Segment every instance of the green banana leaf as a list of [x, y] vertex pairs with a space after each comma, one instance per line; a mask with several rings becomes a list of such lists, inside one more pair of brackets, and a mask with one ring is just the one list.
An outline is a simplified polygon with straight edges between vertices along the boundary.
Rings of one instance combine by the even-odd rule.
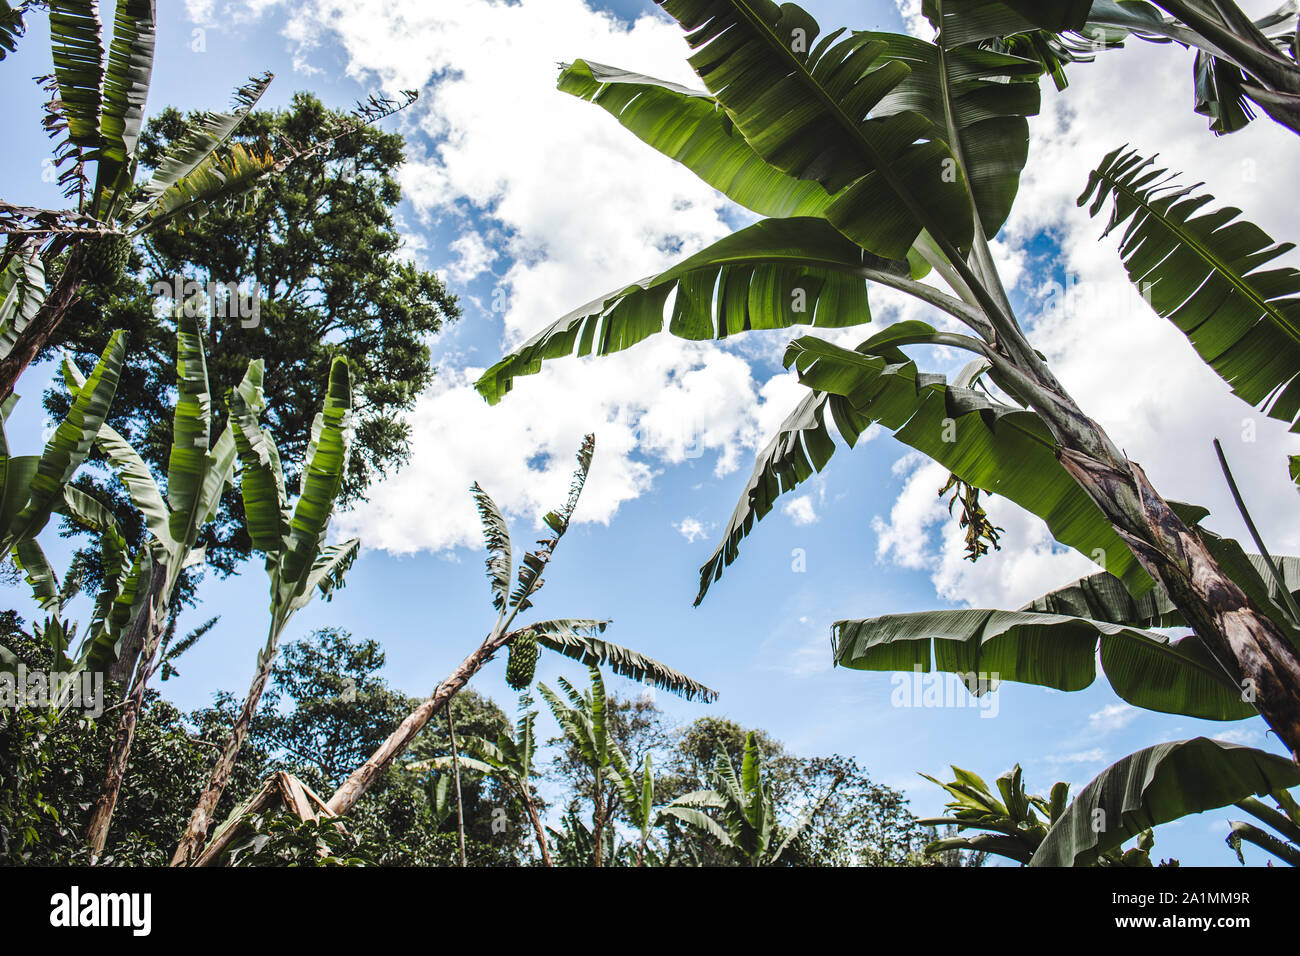
[[49, 24], [54, 71], [63, 113], [67, 121], [69, 142], [84, 149], [95, 150], [101, 146], [100, 120], [105, 53], [101, 38], [102, 29], [96, 0], [53, 0], [49, 5]]
[[1093, 864], [1102, 853], [1119, 846], [1126, 840], [1156, 826], [1192, 814], [1227, 806], [1253, 795], [1265, 795], [1300, 785], [1300, 767], [1285, 757], [1234, 744], [1199, 737], [1189, 740], [1161, 744], [1133, 753], [1108, 768], [1085, 787], [1051, 828], [1030, 862], [1030, 866], [1085, 866]]
[[324, 544], [329, 522], [345, 476], [352, 429], [352, 394], [347, 359], [336, 358], [331, 365], [324, 408], [314, 421], [303, 468], [301, 493], [294, 511], [280, 564], [280, 586], [283, 603], [308, 592], [312, 569]]
[[563, 68], [558, 81], [558, 89], [601, 106], [644, 142], [683, 165], [732, 200], [762, 216], [778, 218], [822, 215], [832, 198], [816, 181], [796, 178], [773, 167], [756, 153], [711, 95], [662, 80], [579, 59]]
[[701, 585], [696, 604], [739, 554], [739, 543], [771, 508], [774, 499], [823, 467], [836, 448], [825, 421], [825, 409], [829, 403], [838, 429], [851, 445], [870, 423], [879, 422], [900, 440], [947, 467], [962, 480], [991, 493], [1000, 494], [1043, 519], [1057, 540], [1104, 564], [1134, 594], [1142, 594], [1154, 584], [1095, 505], [1056, 460], [1052, 436], [1035, 412], [994, 402], [980, 391], [948, 384], [943, 376], [923, 373], [897, 348], [897, 343], [917, 341], [934, 330], [920, 322], [899, 323], [850, 351], [807, 335], [792, 342], [784, 359], [815, 394], [804, 399], [763, 452], [718, 547], [701, 569]]
[[801, 324], [838, 329], [871, 321], [865, 280], [907, 273], [907, 264], [886, 262], [864, 252], [820, 218], [802, 217], [787, 219], [768, 219], [736, 232], [669, 269], [579, 307], [541, 331], [485, 372], [474, 386], [493, 405], [511, 389], [514, 377], [539, 372], [543, 361], [569, 355], [609, 354], [629, 347], [664, 329], [666, 305], [673, 296], [667, 327], [672, 334], [690, 340], [717, 339], [755, 329], [782, 329]]
[[154, 208], [166, 195], [169, 206], [173, 209], [185, 199], [180, 198], [191, 194], [195, 191], [179, 184], [211, 159], [218, 149], [228, 141], [259, 101], [272, 81], [274, 74], [266, 73], [252, 78], [235, 92], [236, 107], [230, 111], [205, 113], [188, 127], [180, 139], [172, 145], [160, 160], [150, 180], [144, 185], [142, 198], [130, 209], [129, 216], [132, 222], [154, 212]]
[[953, 153], [942, 140], [921, 140], [931, 126], [924, 117], [909, 111], [878, 117], [871, 111], [910, 74], [907, 64], [883, 58], [888, 45], [866, 34], [832, 34], [817, 43], [820, 27], [808, 13], [790, 2], [780, 6], [768, 0], [662, 0], [661, 7], [690, 33], [686, 39], [695, 52], [689, 62], [753, 149], [768, 163], [795, 178], [815, 180], [835, 198], [824, 214], [841, 232], [873, 254], [888, 259], [903, 259], [922, 229], [964, 251], [972, 242], [973, 222], [968, 191]]
[[[4, 494], [0, 506], [0, 546], [7, 550], [20, 539], [33, 537], [44, 528], [52, 512], [62, 502], [62, 492], [85, 459], [106, 417], [117, 387], [124, 358], [124, 333], [119, 330], [112, 334], [93, 372], [74, 393], [69, 411], [47, 443], [39, 459], [4, 459]], [[17, 512], [10, 510], [18, 504]]]
[[155, 0], [118, 0], [104, 78], [100, 127], [102, 144], [98, 156], [95, 191], [97, 213], [103, 210], [103, 200], [126, 192], [131, 187], [132, 161], [140, 134], [153, 66], [156, 29]]
[[625, 647], [601, 639], [595, 636], [604, 630], [608, 621], [564, 619], [540, 622], [527, 626], [535, 635], [539, 644], [591, 667], [603, 665], [621, 676], [644, 683], [648, 683], [689, 700], [714, 701], [717, 697], [717, 692], [658, 661]]
[[25, 249], [20, 249], [10, 257], [0, 275], [0, 358], [8, 357], [20, 335], [39, 311], [46, 298], [45, 271], [41, 258], [36, 255], [28, 256]]
[[1263, 268], [1295, 247], [1293, 243], [1277, 243], [1232, 206], [1203, 213], [1212, 196], [1172, 182], [1172, 176], [1151, 159], [1122, 147], [1109, 153], [1093, 173], [1078, 201], [1095, 218], [1109, 198], [1114, 206], [1105, 234], [1125, 225], [1119, 249], [1128, 273], [1158, 314], [1170, 320], [1186, 335], [1198, 353], [1243, 400], [1300, 431], [1300, 271], [1289, 266]]
[[288, 534], [290, 516], [287, 512], [286, 492], [281, 462], [274, 438], [259, 424], [259, 417], [265, 406], [263, 386], [264, 378], [264, 362], [259, 359], [250, 362], [245, 375], [240, 384], [229, 392], [227, 398], [234, 438], [241, 466], [240, 483], [247, 528], [253, 548], [269, 554], [283, 550]]

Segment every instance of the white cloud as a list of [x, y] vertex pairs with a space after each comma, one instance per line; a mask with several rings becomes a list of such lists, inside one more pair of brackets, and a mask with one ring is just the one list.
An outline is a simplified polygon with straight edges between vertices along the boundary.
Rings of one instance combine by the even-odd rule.
[[783, 512], [790, 517], [793, 524], [797, 526], [804, 526], [812, 524], [818, 520], [818, 516], [814, 508], [811, 496], [805, 494], [786, 500], [782, 508]]
[[[400, 180], [421, 221], [463, 223], [448, 275], [465, 282], [491, 267], [500, 275], [506, 343], [512, 346], [582, 302], [646, 274], [729, 233], [730, 204], [690, 173], [641, 143], [601, 109], [555, 90], [556, 62], [582, 56], [697, 85], [680, 29], [660, 16], [645, 16], [629, 25], [591, 9], [581, 0], [469, 0], [455, 4], [313, 0], [290, 10], [286, 32], [304, 64], [324, 45], [341, 45], [348, 74], [367, 87], [422, 89], [420, 103], [404, 116], [411, 148]], [[735, 471], [793, 404], [797, 383], [784, 374], [760, 383], [738, 350], [667, 339], [643, 343], [630, 352], [599, 360], [562, 360], [519, 382], [500, 408], [490, 409], [471, 390], [475, 370], [449, 368], [446, 356], [438, 385], [420, 399], [411, 417], [413, 456], [407, 467], [373, 487], [369, 501], [341, 521], [350, 528], [366, 527], [366, 545], [403, 552], [478, 544], [478, 528], [463, 489], [477, 479], [513, 514], [540, 514], [567, 485], [572, 452], [584, 432], [596, 431], [599, 451], [577, 520], [608, 521], [620, 504], [650, 489], [658, 467], [712, 455], [718, 475]]]
[[673, 527], [686, 539], [688, 543], [693, 543], [697, 540], [704, 538], [707, 532], [704, 526], [698, 519], [691, 517], [686, 517], [680, 522], [673, 523]]
[[1124, 703], [1116, 703], [1104, 707], [1100, 710], [1089, 715], [1090, 730], [1099, 734], [1106, 734], [1120, 730], [1126, 727], [1142, 713], [1132, 706]]
[[498, 257], [497, 251], [489, 245], [478, 232], [466, 232], [450, 244], [450, 248], [457, 256], [457, 260], [445, 268], [446, 273], [453, 281], [462, 283], [470, 281], [489, 269]]
[[1220, 741], [1245, 745], [1253, 745], [1258, 746], [1264, 742], [1264, 735], [1262, 731], [1255, 729], [1234, 728], [1213, 735], [1213, 739]]
[[1069, 764], [1100, 763], [1107, 759], [1105, 750], [1098, 748], [1093, 748], [1089, 750], [1062, 754], [1049, 755], [1043, 759], [1048, 763], [1054, 765]]

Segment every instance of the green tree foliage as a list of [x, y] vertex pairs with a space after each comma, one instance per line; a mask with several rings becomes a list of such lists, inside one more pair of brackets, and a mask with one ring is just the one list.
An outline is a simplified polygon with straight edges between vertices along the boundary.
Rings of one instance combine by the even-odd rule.
[[[375, 477], [400, 465], [409, 454], [409, 427], [401, 418], [434, 376], [427, 339], [460, 314], [455, 300], [438, 277], [403, 260], [393, 211], [402, 196], [395, 176], [405, 157], [402, 136], [367, 126], [339, 139], [330, 150], [301, 157], [271, 180], [241, 209], [215, 209], [185, 228], [151, 232], [136, 245], [127, 275], [107, 288], [87, 289], [43, 354], [65, 349], [78, 359], [99, 358], [110, 328], [125, 328], [133, 360], [125, 370], [110, 422], [157, 469], [169, 454], [168, 391], [176, 384], [170, 354], [175, 333], [169, 318], [157, 315], [154, 283], [173, 285], [177, 275], [202, 283], [239, 283], [258, 292], [257, 325], [251, 325], [252, 300], [244, 301], [240, 315], [218, 295], [206, 345], [213, 395], [223, 395], [240, 382], [252, 357], [265, 360], [267, 417], [275, 431], [290, 487], [295, 485], [333, 357], [346, 357], [356, 388], [356, 430], [343, 501], [357, 500]], [[233, 139], [246, 145], [315, 141], [330, 130], [343, 129], [348, 115], [327, 109], [314, 96], [300, 92], [286, 110], [250, 112]], [[237, 493], [227, 492], [217, 521], [204, 540], [208, 563], [227, 574], [251, 551]], [[141, 166], [150, 169], [195, 120], [169, 108], [146, 124], [139, 151]], [[54, 389], [45, 396], [46, 409], [62, 416], [68, 399]]]

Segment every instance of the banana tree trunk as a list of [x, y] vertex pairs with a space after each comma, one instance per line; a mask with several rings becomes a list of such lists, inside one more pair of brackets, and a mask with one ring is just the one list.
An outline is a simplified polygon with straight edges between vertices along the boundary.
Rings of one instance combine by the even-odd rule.
[[149, 613], [141, 613], [124, 640], [124, 645], [133, 641], [142, 647], [134, 678], [123, 705], [103, 787], [92, 810], [86, 830], [86, 842], [90, 851], [90, 861], [93, 866], [102, 855], [116, 805], [124, 780], [145, 690], [160, 643], [167, 611], [167, 601], [157, 601], [168, 575], [160, 565], [152, 573], [148, 601]]
[[534, 830], [543, 866], [553, 867], [553, 863], [549, 853], [549, 848], [544, 829], [537, 811], [535, 802], [528, 790], [528, 784], [525, 780], [520, 790], [520, 794]]
[[279, 636], [278, 622], [273, 622], [268, 641], [258, 658], [258, 670], [221, 754], [215, 764], [207, 784], [196, 805], [171, 861], [170, 866], [187, 866], [197, 859], [212, 822], [214, 813], [232, 773], [274, 664]]
[[80, 287], [81, 243], [74, 245], [64, 269], [59, 278], [32, 320], [18, 335], [9, 353], [0, 360], [0, 400], [6, 398], [14, 391], [18, 379], [45, 345], [68, 311], [77, 300]]
[[593, 800], [594, 804], [593, 815], [593, 842], [594, 846], [592, 866], [597, 867], [602, 867], [603, 832], [605, 827], [605, 813], [602, 788], [599, 781], [599, 773], [597, 773], [597, 781], [594, 792]]
[[1115, 466], [1065, 448], [1060, 456], [1063, 465], [1106, 513], [1118, 533], [1151, 576], [1157, 580], [1209, 651], [1241, 688], [1243, 699], [1254, 704], [1295, 758], [1300, 758], [1300, 653], [1274, 621], [1256, 605], [1220, 567], [1198, 535], [1181, 520], [1150, 483], [1139, 464], [1129, 461]]
[[358, 767], [336, 791], [327, 803], [327, 810], [336, 817], [347, 813], [381, 776], [392, 762], [403, 753], [432, 717], [442, 709], [454, 694], [458, 692], [507, 641], [510, 635], [494, 633], [472, 653], [410, 714], [365, 763]]
[[1253, 703], [1295, 758], [1300, 761], [1300, 653], [1279, 626], [1224, 572], [1197, 533], [1186, 525], [1153, 487], [1141, 467], [1123, 454], [1099, 425], [1084, 414], [1044, 366], [1026, 378], [1033, 393], [1033, 404], [1058, 442], [1058, 458], [1080, 487], [1091, 497], [1144, 568], [1162, 587], [1206, 648], [1241, 688], [1243, 700]]

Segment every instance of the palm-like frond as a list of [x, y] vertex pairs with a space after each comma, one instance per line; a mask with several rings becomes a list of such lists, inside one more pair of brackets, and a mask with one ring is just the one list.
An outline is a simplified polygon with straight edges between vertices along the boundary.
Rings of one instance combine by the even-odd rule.
[[698, 699], [708, 702], [716, 699], [717, 692], [660, 662], [627, 648], [601, 639], [596, 636], [605, 629], [608, 622], [592, 620], [552, 620], [529, 625], [527, 629], [534, 632], [539, 644], [592, 667], [603, 665], [623, 677], [650, 684], [690, 700]]
[[1105, 233], [1126, 226], [1119, 247], [1127, 272], [1158, 314], [1172, 321], [1188, 338], [1201, 357], [1229, 384], [1236, 395], [1275, 418], [1295, 424], [1300, 413], [1300, 271], [1290, 267], [1263, 268], [1295, 247], [1293, 243], [1278, 243], [1231, 207], [1202, 212], [1214, 198], [1192, 186], [1179, 186], [1154, 160], [1122, 147], [1108, 154], [1091, 176], [1078, 205], [1090, 202], [1089, 213], [1095, 217], [1110, 198], [1114, 208]]
[[[0, 511], [0, 547], [7, 549], [22, 537], [34, 537], [47, 523], [52, 512], [62, 501], [63, 491], [88, 454], [106, 417], [117, 386], [124, 357], [124, 332], [118, 331], [112, 334], [94, 370], [73, 395], [70, 409], [47, 443], [41, 456], [30, 465], [19, 459], [6, 459], [4, 465], [5, 500]], [[15, 503], [20, 508], [14, 513], [7, 509]], [[26, 484], [20, 486], [20, 480], [26, 478]]]
[[16, 49], [17, 42], [25, 33], [25, 14], [33, 7], [38, 5], [37, 0], [22, 0], [15, 6], [11, 6], [8, 0], [0, 0], [0, 62]]
[[104, 80], [104, 52], [97, 0], [50, 0], [49, 19], [53, 60], [62, 112], [66, 120], [69, 140], [78, 147], [93, 150], [101, 146], [100, 119]]
[[581, 306], [532, 337], [483, 374], [474, 386], [491, 404], [502, 400], [517, 376], [538, 373], [544, 361], [568, 355], [606, 355], [628, 348], [666, 328], [673, 335], [690, 340], [719, 339], [747, 331], [809, 325], [821, 328], [839, 328], [871, 321], [866, 279], [907, 273], [907, 263], [890, 263], [866, 253], [823, 220], [810, 217], [765, 220], [741, 230], [664, 271]]
[[835, 198], [824, 215], [843, 233], [873, 254], [889, 259], [903, 259], [923, 228], [960, 249], [968, 248], [974, 229], [967, 189], [954, 156], [943, 140], [921, 139], [929, 132], [927, 120], [913, 111], [878, 116], [874, 109], [909, 75], [908, 65], [885, 56], [888, 45], [869, 35], [835, 32], [819, 40], [820, 27], [808, 13], [791, 3], [780, 6], [770, 0], [658, 0], [665, 11], [689, 31], [691, 65], [755, 151], [772, 166], [797, 178], [816, 180]]
[[[143, 188], [143, 197], [130, 211], [130, 218], [133, 222], [149, 212], [171, 189], [206, 163], [221, 146], [227, 142], [264, 94], [274, 75], [265, 73], [252, 79], [234, 93], [235, 106], [231, 111], [206, 113], [188, 127], [185, 133], [163, 156], [150, 179]], [[194, 190], [183, 189], [172, 195], [193, 194]]]
[[114, 19], [113, 38], [109, 48], [105, 73], [100, 126], [101, 140], [98, 155], [95, 192], [97, 208], [91, 211], [97, 215], [105, 210], [105, 200], [125, 193], [131, 185], [132, 160], [140, 133], [153, 65], [156, 27], [154, 0], [118, 0]]
[[486, 567], [493, 594], [493, 607], [502, 612], [509, 602], [510, 583], [513, 567], [509, 528], [494, 500], [475, 482], [471, 489], [483, 529], [487, 552]]
[[39, 256], [25, 254], [23, 249], [11, 256], [0, 274], [0, 358], [8, 357], [18, 338], [41, 308], [46, 296], [45, 274], [43, 264]]
[[563, 68], [558, 81], [558, 89], [601, 106], [644, 142], [690, 169], [708, 184], [759, 215], [772, 217], [819, 216], [829, 207], [832, 197], [816, 181], [793, 177], [772, 166], [753, 149], [710, 94], [666, 81], [579, 59]]
[[247, 527], [253, 548], [270, 554], [281, 550], [287, 537], [290, 519], [287, 507], [282, 465], [274, 439], [259, 422], [259, 417], [265, 406], [263, 387], [264, 365], [261, 359], [250, 362], [241, 384], [229, 392], [227, 399], [235, 442], [241, 467], [240, 482]]
[[531, 606], [530, 598], [544, 583], [541, 575], [560, 540], [567, 530], [578, 502], [591, 466], [595, 443], [594, 434], [585, 437], [577, 455], [578, 466], [573, 475], [567, 500], [561, 508], [547, 513], [543, 520], [551, 532], [549, 536], [538, 541], [538, 551], [525, 553], [519, 567], [516, 586], [510, 597], [511, 606], [520, 612]]
[[302, 489], [290, 523], [286, 549], [281, 561], [281, 586], [296, 595], [306, 592], [311, 569], [322, 546], [346, 470], [353, 426], [351, 381], [347, 361], [338, 357], [332, 362], [323, 410], [316, 416], [302, 472]]

